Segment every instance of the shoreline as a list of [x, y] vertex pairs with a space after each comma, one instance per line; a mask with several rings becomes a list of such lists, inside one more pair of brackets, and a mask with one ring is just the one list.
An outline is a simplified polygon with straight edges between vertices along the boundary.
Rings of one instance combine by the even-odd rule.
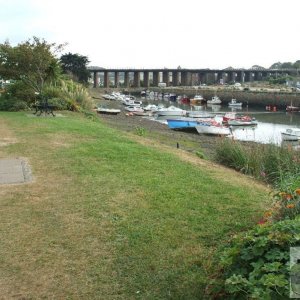
[[122, 111], [117, 115], [101, 114], [97, 113], [98, 118], [106, 124], [113, 128], [126, 132], [127, 132], [153, 139], [155, 142], [175, 148], [179, 148], [182, 150], [192, 153], [202, 153], [204, 157], [213, 160], [215, 153], [215, 148], [218, 142], [224, 138], [216, 136], [201, 135], [196, 131], [187, 131], [173, 130], [168, 127], [168, 125], [140, 116], [127, 116], [126, 112]]

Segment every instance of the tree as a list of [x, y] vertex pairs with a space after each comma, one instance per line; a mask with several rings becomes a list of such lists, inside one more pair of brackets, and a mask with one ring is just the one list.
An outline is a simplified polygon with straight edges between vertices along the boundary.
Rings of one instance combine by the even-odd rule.
[[266, 69], [265, 68], [259, 65], [254, 65], [250, 68], [260, 70]]
[[296, 69], [300, 69], [300, 60], [297, 60], [293, 65], [294, 68]]
[[35, 91], [42, 95], [45, 83], [52, 81], [58, 78], [61, 72], [58, 60], [54, 54], [62, 49], [63, 45], [49, 44], [43, 39], [41, 39], [34, 37], [25, 42], [21, 43], [14, 47], [7, 41], [3, 44], [0, 44], [0, 76], [6, 79], [11, 79], [20, 80]]
[[75, 80], [81, 83], [87, 84], [90, 76], [90, 73], [87, 68], [87, 64], [89, 63], [88, 57], [77, 54], [67, 53], [69, 54], [62, 55], [60, 59], [61, 65], [64, 73], [69, 74], [71, 74]]
[[270, 67], [270, 69], [281, 69], [281, 67], [282, 63], [280, 62], [279, 62], [272, 64]]

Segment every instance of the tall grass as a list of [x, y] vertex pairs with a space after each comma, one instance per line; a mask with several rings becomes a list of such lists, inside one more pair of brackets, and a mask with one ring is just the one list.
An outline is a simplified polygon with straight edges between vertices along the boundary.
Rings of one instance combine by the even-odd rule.
[[74, 111], [80, 111], [81, 109], [88, 110], [92, 108], [92, 100], [90, 95], [87, 89], [82, 85], [71, 80], [60, 80], [60, 81], [50, 85], [45, 88], [45, 93], [49, 98], [53, 98], [53, 100], [57, 106], [60, 107], [61, 103], [56, 103], [59, 102], [57, 99], [62, 99], [65, 103], [65, 108], [63, 109], [68, 109]]
[[275, 186], [281, 185], [288, 177], [290, 181], [298, 180], [300, 173], [300, 153], [294, 150], [293, 148], [285, 146], [280, 147], [272, 144], [254, 144], [256, 145], [243, 144], [239, 142], [228, 139], [224, 139], [217, 145], [216, 152], [216, 160], [220, 163], [237, 170], [245, 174], [253, 176], [256, 178], [261, 179]]

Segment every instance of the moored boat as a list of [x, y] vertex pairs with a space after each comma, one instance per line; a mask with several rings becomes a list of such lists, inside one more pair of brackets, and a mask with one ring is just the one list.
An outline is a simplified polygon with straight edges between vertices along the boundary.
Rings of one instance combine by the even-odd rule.
[[281, 132], [282, 140], [287, 141], [296, 141], [300, 140], [300, 128], [288, 128], [283, 132]]
[[167, 119], [167, 121], [169, 128], [174, 129], [191, 129], [195, 128], [195, 127], [198, 123], [196, 119], [192, 118], [184, 117], [180, 117], [182, 118], [171, 119]]
[[252, 119], [246, 116], [244, 117], [228, 120], [227, 123], [230, 126], [254, 126], [258, 124], [256, 120], [253, 117]]
[[243, 103], [241, 102], [237, 102], [237, 100], [235, 99], [231, 99], [231, 102], [228, 103], [228, 106], [235, 107], [241, 107]]
[[97, 112], [101, 114], [107, 114], [116, 115], [120, 113], [121, 111], [120, 109], [110, 108], [102, 106], [101, 106], [97, 108]]
[[228, 135], [231, 133], [230, 128], [227, 127], [222, 125], [222, 124], [212, 121], [213, 122], [204, 122], [200, 123], [197, 125], [195, 127], [199, 134], [218, 135]]
[[291, 105], [289, 105], [286, 107], [286, 111], [289, 112], [299, 112], [300, 111], [300, 107]]
[[216, 115], [215, 114], [206, 112], [207, 111], [188, 111], [186, 112], [188, 117], [195, 118], [212, 118]]
[[198, 95], [196, 95], [192, 98], [190, 99], [190, 103], [191, 105], [200, 104], [204, 102], [205, 101], [202, 95], [196, 94]]
[[222, 102], [218, 96], [213, 96], [211, 100], [207, 100], [207, 104], [221, 104]]
[[126, 110], [130, 112], [144, 112], [144, 111], [141, 107], [137, 106], [126, 106], [125, 109]]
[[160, 116], [184, 116], [186, 115], [186, 111], [174, 106], [170, 106], [166, 108], [158, 108], [158, 110], [156, 112], [157, 115]]

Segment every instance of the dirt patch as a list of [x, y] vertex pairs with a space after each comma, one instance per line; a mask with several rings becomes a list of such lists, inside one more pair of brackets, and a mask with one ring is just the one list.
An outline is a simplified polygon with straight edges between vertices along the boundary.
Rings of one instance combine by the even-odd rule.
[[16, 139], [11, 131], [7, 125], [3, 120], [0, 120], [0, 147], [8, 146], [8, 145], [12, 144], [17, 143], [17, 139]]

